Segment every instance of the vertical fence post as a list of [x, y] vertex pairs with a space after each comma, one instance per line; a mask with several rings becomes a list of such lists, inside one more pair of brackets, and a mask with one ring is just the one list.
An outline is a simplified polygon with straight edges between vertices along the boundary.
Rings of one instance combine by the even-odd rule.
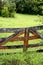
[[26, 51], [28, 47], [28, 39], [29, 35], [28, 30], [29, 29], [25, 28], [24, 39], [24, 46], [23, 51]]

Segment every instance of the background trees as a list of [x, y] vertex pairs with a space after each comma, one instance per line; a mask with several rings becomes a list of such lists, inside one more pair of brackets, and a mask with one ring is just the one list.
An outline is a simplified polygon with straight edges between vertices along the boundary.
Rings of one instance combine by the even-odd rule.
[[0, 0], [0, 16], [7, 17], [14, 17], [15, 10], [17, 13], [29, 14], [33, 14], [37, 15], [35, 14], [43, 15], [43, 0]]
[[10, 2], [12, 1], [6, 0], [1, 1], [3, 0], [1, 0], [0, 3], [1, 7], [0, 5], [0, 16], [7, 17], [14, 17], [15, 9], [16, 8], [15, 3]]
[[43, 1], [41, 0], [16, 0], [16, 12], [22, 13], [33, 14], [38, 14], [43, 15]]

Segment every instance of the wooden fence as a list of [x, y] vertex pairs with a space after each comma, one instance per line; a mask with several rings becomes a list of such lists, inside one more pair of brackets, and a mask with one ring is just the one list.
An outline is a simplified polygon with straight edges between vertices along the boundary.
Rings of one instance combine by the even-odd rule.
[[[43, 26], [36, 26], [34, 27], [22, 28], [0, 28], [0, 33], [13, 33], [13, 34], [6, 38], [0, 38], [0, 49], [7, 49], [18, 48], [22, 48], [23, 46], [23, 50], [25, 51], [29, 48], [27, 47], [32, 47], [43, 46], [43, 43], [31, 44], [28, 43], [29, 40], [39, 39], [43, 39], [43, 34], [37, 31], [39, 30], [43, 30]], [[18, 41], [24, 41], [24, 45], [19, 45], [7, 46], [2, 46], [8, 42], [11, 41], [9, 42]], [[24, 34], [24, 37], [20, 37], [20, 35], [21, 35]], [[31, 33], [35, 36], [31, 36], [29, 35]]]

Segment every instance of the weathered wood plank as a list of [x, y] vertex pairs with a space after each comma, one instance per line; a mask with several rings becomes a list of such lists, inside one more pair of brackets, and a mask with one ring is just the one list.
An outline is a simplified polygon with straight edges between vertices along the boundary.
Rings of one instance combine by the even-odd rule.
[[30, 30], [30, 32], [41, 39], [43, 39], [43, 34], [42, 34], [36, 30]]
[[5, 39], [6, 40], [2, 40], [4, 41], [0, 43], [0, 46], [4, 44], [5, 44], [11, 40], [15, 39], [21, 34], [25, 32], [23, 30], [22, 32], [20, 31], [18, 32], [17, 32], [14, 34], [13, 34]]
[[43, 29], [43, 25], [39, 26], [30, 27], [29, 29], [36, 30], [42, 30]]
[[[9, 42], [18, 41], [24, 41], [24, 37], [18, 37], [16, 38], [14, 40], [14, 38], [10, 40], [9, 41]], [[0, 38], [0, 44], [7, 39], [8, 38]]]
[[[18, 41], [24, 41], [24, 37], [18, 37], [16, 38], [14, 40], [14, 38], [10, 40], [9, 41], [9, 42]], [[40, 37], [34, 36], [30, 36], [29, 35], [28, 40], [38, 39], [39, 38], [40, 40]], [[7, 39], [8, 38], [0, 38], [0, 44]]]
[[[23, 48], [25, 46], [23, 45], [14, 45], [12, 46], [0, 46], [0, 49], [14, 49]], [[29, 43], [28, 48], [31, 47], [31, 48], [36, 47], [43, 46], [43, 43], [38, 43], [36, 44], [30, 44]]]
[[28, 47], [28, 44], [29, 32], [27, 28], [25, 29], [24, 38], [24, 46], [23, 51], [26, 51]]
[[0, 33], [9, 33], [13, 32], [11, 33], [15, 32], [15, 33], [19, 31], [21, 31], [21, 29], [17, 28], [0, 28]]
[[42, 40], [43, 38], [43, 34], [42, 34], [38, 32], [37, 33]]
[[[22, 31], [26, 29], [24, 28], [0, 28], [0, 33], [1, 33], [10, 32], [8, 33], [13, 32]], [[43, 25], [39, 26], [36, 26], [32, 27], [28, 27], [27, 26], [28, 30], [32, 30], [30, 29], [35, 30], [39, 30], [43, 29]]]

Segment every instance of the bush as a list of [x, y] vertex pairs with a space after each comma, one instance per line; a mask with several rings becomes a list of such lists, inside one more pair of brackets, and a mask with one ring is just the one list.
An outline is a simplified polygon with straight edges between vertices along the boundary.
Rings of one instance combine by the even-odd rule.
[[9, 17], [9, 12], [8, 7], [4, 6], [2, 9], [1, 14], [3, 17]]
[[11, 7], [4, 6], [1, 11], [1, 16], [6, 17], [14, 17], [15, 10]]
[[39, 7], [39, 14], [43, 15], [43, 6], [41, 4]]
[[[26, 13], [26, 14], [41, 14], [42, 15], [43, 14], [42, 11], [43, 11], [43, 9], [41, 8], [43, 6], [43, 3], [42, 0], [40, 1], [40, 0], [16, 0], [16, 12], [19, 12], [19, 13]], [[41, 7], [40, 6], [41, 6]], [[40, 7], [40, 8], [39, 8]]]
[[4, 4], [1, 6], [0, 12], [0, 16], [7, 17], [14, 17], [14, 15], [16, 7], [15, 3], [9, 2], [10, 1], [5, 1], [5, 3], [1, 2]]
[[12, 12], [13, 13], [9, 13], [9, 17], [14, 17], [14, 13]]
[[9, 17], [14, 17], [16, 7], [15, 3], [11, 4], [10, 3], [9, 10]]

